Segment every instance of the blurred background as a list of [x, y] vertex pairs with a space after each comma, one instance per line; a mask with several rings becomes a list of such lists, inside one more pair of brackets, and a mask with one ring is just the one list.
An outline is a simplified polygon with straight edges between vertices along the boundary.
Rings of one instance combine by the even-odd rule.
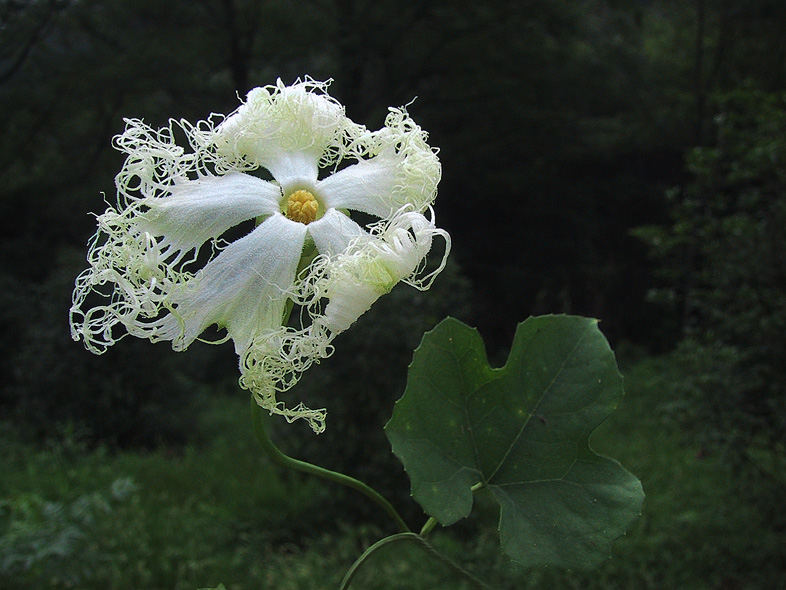
[[[250, 88], [305, 76], [334, 80], [330, 90], [353, 120], [377, 129], [390, 106], [405, 106], [439, 149], [444, 171], [435, 214], [454, 239], [450, 265], [428, 293], [399, 286], [336, 342], [336, 355], [307, 374], [296, 395], [312, 407], [328, 407], [328, 432], [315, 438], [303, 425], [275, 424], [280, 445], [293, 455], [358, 476], [388, 494], [415, 527], [424, 517], [408, 496], [408, 483], [381, 430], [403, 389], [407, 364], [423, 333], [449, 314], [481, 329], [493, 364], [503, 363], [517, 324], [530, 315], [564, 312], [598, 317], [626, 376], [627, 396], [620, 410], [594, 438], [597, 449], [618, 458], [642, 480], [648, 496], [642, 517], [600, 570], [587, 574], [546, 570], [521, 571], [498, 556], [491, 509], [434, 538], [435, 543], [501, 588], [786, 588], [786, 517], [780, 507], [786, 486], [786, 63], [786, 4], [780, 0], [441, 0], [408, 3], [395, 0], [1, 0], [0, 5], [0, 348], [0, 586], [18, 588], [193, 588], [224, 583], [228, 589], [333, 587], [360, 550], [390, 528], [360, 497], [274, 469], [261, 456], [250, 433], [247, 396], [237, 388], [237, 361], [231, 346], [194, 345], [184, 354], [129, 337], [98, 358], [69, 338], [67, 314], [75, 276], [85, 267], [86, 243], [113, 192], [122, 157], [110, 144], [130, 116], [161, 127], [171, 118], [195, 121], [234, 110]], [[366, 588], [461, 588], [439, 565], [400, 551], [357, 584]]]

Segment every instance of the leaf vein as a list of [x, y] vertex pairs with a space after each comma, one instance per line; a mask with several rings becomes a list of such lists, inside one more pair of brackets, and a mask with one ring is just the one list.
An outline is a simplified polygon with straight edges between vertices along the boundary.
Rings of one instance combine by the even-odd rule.
[[549, 384], [543, 391], [516, 435], [513, 439], [502, 458], [492, 473], [486, 480], [490, 482], [505, 462], [518, 441], [521, 437], [526, 427], [530, 422], [534, 414], [563, 371], [569, 360], [571, 359], [590, 333], [590, 328], [587, 327], [570, 352], [565, 358]]

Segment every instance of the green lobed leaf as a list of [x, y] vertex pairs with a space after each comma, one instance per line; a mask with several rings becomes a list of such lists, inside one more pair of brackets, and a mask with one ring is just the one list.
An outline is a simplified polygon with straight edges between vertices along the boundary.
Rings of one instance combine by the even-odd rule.
[[479, 332], [450, 317], [426, 334], [414, 354], [405, 391], [384, 430], [410, 478], [413, 498], [444, 526], [469, 515], [473, 505], [473, 486], [487, 487], [500, 506], [499, 529], [502, 549], [513, 559], [526, 565], [553, 565], [584, 569], [594, 567], [609, 556], [612, 541], [622, 535], [639, 512], [644, 497], [640, 482], [615, 460], [593, 453], [588, 440], [593, 430], [616, 408], [623, 394], [622, 381], [612, 350], [593, 319], [563, 315], [530, 318], [518, 326], [507, 363], [501, 369], [490, 368]]

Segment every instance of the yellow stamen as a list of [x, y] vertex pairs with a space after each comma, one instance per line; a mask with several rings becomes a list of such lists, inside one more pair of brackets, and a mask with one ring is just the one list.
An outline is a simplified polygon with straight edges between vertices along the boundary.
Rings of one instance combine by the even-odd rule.
[[289, 195], [287, 202], [287, 209], [286, 216], [291, 220], [305, 224], [313, 222], [316, 218], [319, 207], [319, 203], [311, 192], [304, 190], [298, 190]]

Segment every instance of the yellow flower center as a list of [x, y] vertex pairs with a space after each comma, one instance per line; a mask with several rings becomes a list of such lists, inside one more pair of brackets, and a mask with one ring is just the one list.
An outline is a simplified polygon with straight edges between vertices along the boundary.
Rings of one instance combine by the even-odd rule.
[[301, 189], [290, 194], [287, 200], [287, 209], [286, 216], [291, 220], [305, 224], [309, 224], [315, 220], [319, 209], [319, 203], [313, 194], [306, 190]]

